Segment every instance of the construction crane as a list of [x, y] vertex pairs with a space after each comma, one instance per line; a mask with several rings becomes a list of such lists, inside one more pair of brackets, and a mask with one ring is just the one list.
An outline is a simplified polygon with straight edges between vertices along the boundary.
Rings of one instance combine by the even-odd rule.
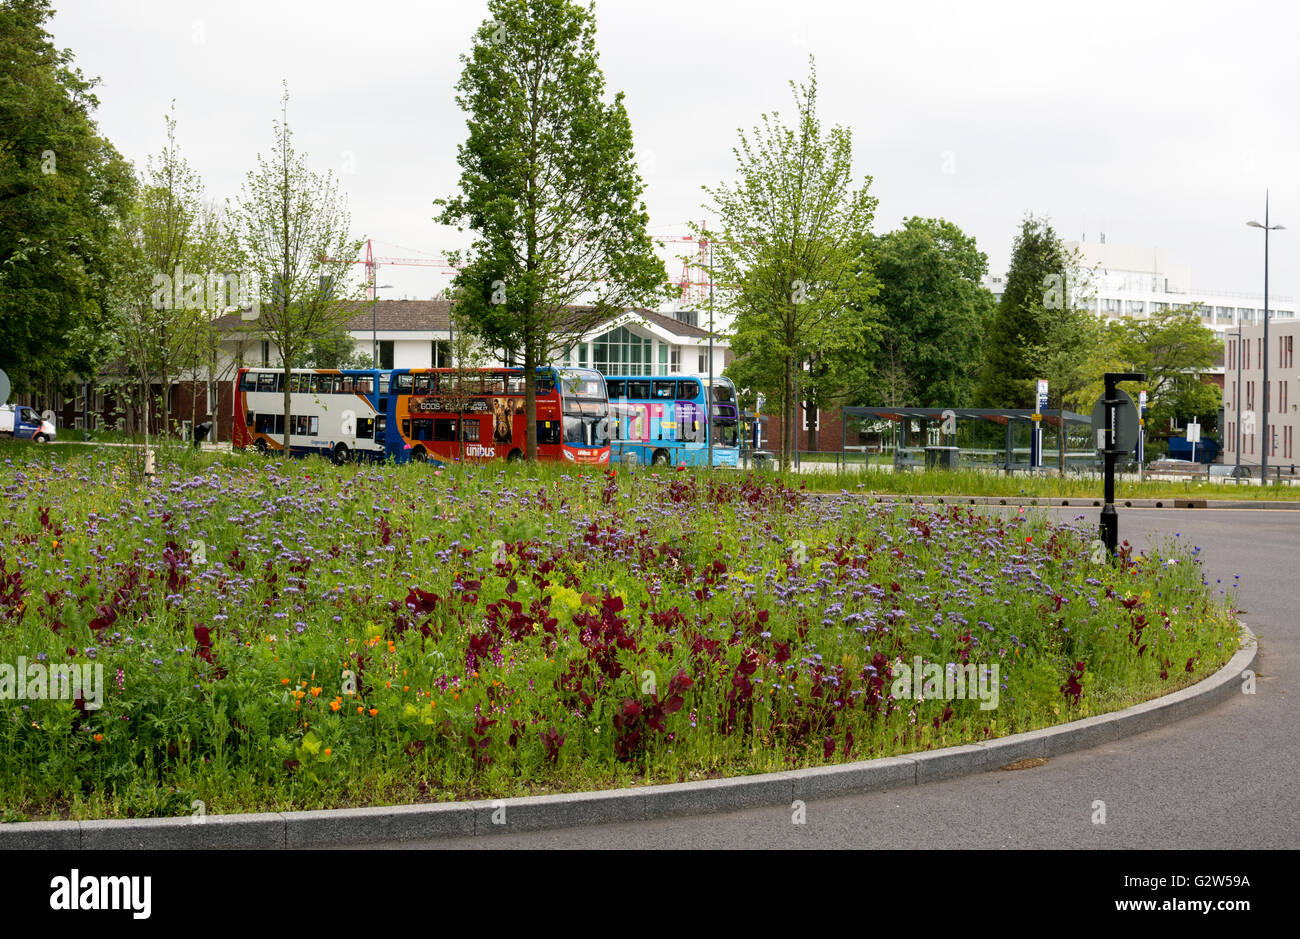
[[380, 257], [374, 256], [372, 240], [368, 239], [366, 243], [366, 259], [344, 259], [330, 258], [323, 255], [318, 259], [322, 262], [357, 264], [364, 264], [366, 269], [366, 300], [376, 300], [377, 271], [379, 266], [384, 265], [433, 267], [441, 269], [441, 273], [454, 275], [458, 270], [445, 257], [413, 258]]

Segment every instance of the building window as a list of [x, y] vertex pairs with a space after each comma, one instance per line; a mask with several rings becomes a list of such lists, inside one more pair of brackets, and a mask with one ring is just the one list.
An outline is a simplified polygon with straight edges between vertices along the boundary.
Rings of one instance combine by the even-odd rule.
[[261, 340], [261, 364], [264, 368], [270, 365], [270, 350], [269, 352], [270, 342], [267, 340]]
[[670, 366], [669, 371], [672, 375], [680, 373], [680, 349], [674, 346], [670, 350]]
[[452, 367], [451, 344], [450, 340], [432, 340], [431, 360], [433, 368], [445, 368]]
[[1106, 314], [1117, 315], [1122, 311], [1122, 301], [1118, 299], [1114, 299], [1106, 298], [1101, 301], [1102, 307], [1102, 312]]
[[379, 348], [379, 363], [378, 367], [382, 369], [394, 369], [394, 341], [390, 340], [382, 340], [378, 342]]
[[706, 351], [700, 351], [698, 354], [698, 373], [703, 374], [707, 373], [708, 368], [707, 355]]
[[1137, 314], [1139, 315], [1145, 313], [1145, 303], [1142, 301], [1135, 301], [1131, 300], [1127, 302], [1127, 311], [1129, 315]]
[[[599, 337], [592, 342], [594, 367], [606, 375], [633, 375], [653, 370], [652, 341], [637, 335], [624, 327], [617, 328]], [[581, 346], [580, 363], [585, 365], [585, 346]]]

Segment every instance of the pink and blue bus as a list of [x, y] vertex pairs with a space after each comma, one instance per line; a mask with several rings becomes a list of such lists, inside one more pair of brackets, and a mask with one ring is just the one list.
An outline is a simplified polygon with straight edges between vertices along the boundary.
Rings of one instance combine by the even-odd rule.
[[626, 460], [630, 457], [643, 464], [706, 466], [711, 442], [714, 466], [738, 466], [739, 417], [734, 386], [729, 379], [722, 377], [709, 378], [690, 376], [649, 376], [610, 376], [606, 380], [610, 404], [610, 435], [611, 461]]

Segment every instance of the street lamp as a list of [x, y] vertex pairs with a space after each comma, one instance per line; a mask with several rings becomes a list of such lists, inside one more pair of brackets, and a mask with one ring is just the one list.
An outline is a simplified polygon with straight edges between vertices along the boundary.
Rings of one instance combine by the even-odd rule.
[[1236, 458], [1236, 468], [1234, 472], [1234, 480], [1240, 478], [1241, 456], [1241, 405], [1240, 396], [1242, 392], [1242, 380], [1241, 376], [1243, 349], [1242, 329], [1239, 321], [1236, 336], [1238, 340], [1235, 356], [1237, 365], [1237, 380], [1235, 385], [1234, 396], [1236, 408], [1236, 438], [1235, 442]]
[[1268, 302], [1268, 233], [1273, 230], [1283, 230], [1285, 225], [1269, 225], [1268, 195], [1266, 190], [1266, 205], [1265, 220], [1263, 224], [1253, 220], [1248, 222], [1247, 226], [1264, 229], [1265, 235], [1264, 300], [1263, 347], [1263, 410], [1262, 414], [1263, 440], [1261, 467], [1261, 484], [1266, 479], [1271, 438], [1268, 422], [1268, 415], [1270, 392], [1268, 373], [1268, 361], [1269, 353], [1268, 330], [1269, 315]]

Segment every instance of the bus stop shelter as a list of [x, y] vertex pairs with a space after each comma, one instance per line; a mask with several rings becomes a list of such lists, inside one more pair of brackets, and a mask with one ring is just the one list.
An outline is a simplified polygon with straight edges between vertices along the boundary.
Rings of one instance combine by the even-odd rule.
[[[842, 445], [845, 452], [863, 452], [865, 463], [871, 452], [893, 451], [895, 467], [925, 466], [927, 448], [956, 448], [957, 461], [964, 466], [1000, 467], [1008, 471], [1031, 468], [1030, 457], [1035, 412], [1029, 409], [882, 407], [843, 407]], [[1066, 437], [1067, 463], [1092, 468], [1096, 460], [1090, 416], [1052, 409], [1038, 416], [1043, 426], [1043, 465], [1055, 465], [1062, 426]], [[945, 422], [950, 424], [952, 433], [945, 432]]]

